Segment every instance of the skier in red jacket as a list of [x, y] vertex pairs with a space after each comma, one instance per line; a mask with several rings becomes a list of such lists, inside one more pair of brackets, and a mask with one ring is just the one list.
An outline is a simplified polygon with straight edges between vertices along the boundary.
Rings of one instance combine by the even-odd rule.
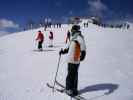
[[38, 33], [38, 37], [37, 35], [36, 41], [38, 41], [38, 48], [41, 52], [43, 49], [42, 48], [42, 44], [44, 40], [44, 36], [42, 32], [39, 30]]

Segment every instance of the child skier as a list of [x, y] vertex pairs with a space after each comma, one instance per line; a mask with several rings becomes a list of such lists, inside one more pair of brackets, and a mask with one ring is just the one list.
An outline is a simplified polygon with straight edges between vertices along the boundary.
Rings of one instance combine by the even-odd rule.
[[78, 95], [78, 70], [80, 63], [80, 61], [84, 60], [86, 53], [86, 47], [83, 35], [81, 34], [80, 27], [79, 25], [74, 25], [71, 30], [72, 34], [71, 32], [72, 35], [69, 46], [63, 50], [62, 48], [59, 53], [61, 56], [61, 54], [65, 54], [68, 53], [68, 73], [66, 79], [66, 91], [70, 96], [74, 96]]
[[44, 35], [43, 34], [39, 29], [38, 34], [36, 40], [37, 42], [38, 40], [38, 50], [42, 51], [43, 50], [42, 45], [42, 44], [44, 40]]
[[50, 31], [49, 38], [50, 42], [49, 47], [53, 47], [53, 33], [54, 32]]

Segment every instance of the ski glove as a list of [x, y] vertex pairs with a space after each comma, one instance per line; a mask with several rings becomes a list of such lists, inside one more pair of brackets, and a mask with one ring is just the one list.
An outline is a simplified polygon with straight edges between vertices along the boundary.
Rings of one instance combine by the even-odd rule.
[[63, 50], [62, 48], [59, 52], [59, 55], [63, 54]]
[[59, 51], [59, 55], [68, 53], [69, 48], [67, 49], [62, 50], [64, 49], [62, 49]]

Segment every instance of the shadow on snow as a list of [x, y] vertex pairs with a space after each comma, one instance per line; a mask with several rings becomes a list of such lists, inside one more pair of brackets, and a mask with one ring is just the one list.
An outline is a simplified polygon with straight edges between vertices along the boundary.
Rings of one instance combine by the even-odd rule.
[[102, 83], [104, 84], [99, 84], [88, 86], [80, 90], [79, 89], [79, 94], [83, 94], [89, 92], [99, 91], [108, 90], [108, 92], [105, 92], [104, 95], [108, 95], [112, 93], [117, 89], [118, 89], [119, 85], [118, 84], [106, 83]]

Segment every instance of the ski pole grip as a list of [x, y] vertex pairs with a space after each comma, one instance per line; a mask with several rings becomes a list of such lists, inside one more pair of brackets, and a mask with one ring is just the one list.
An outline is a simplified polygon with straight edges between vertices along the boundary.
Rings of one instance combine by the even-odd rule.
[[63, 51], [63, 49], [62, 47], [60, 51], [59, 52], [60, 57]]

